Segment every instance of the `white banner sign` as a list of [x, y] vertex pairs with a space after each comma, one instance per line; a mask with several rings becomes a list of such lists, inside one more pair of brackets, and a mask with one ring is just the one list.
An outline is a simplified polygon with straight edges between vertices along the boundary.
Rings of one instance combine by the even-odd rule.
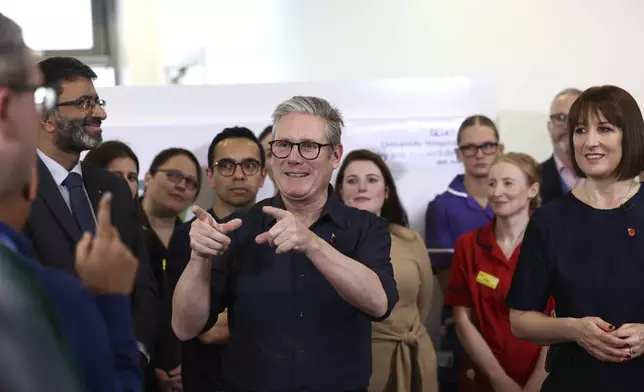
[[455, 155], [457, 130], [463, 119], [459, 119], [418, 121], [397, 121], [389, 123], [371, 124], [363, 124], [357, 123], [348, 125], [346, 130], [345, 145], [348, 151], [355, 148], [367, 148], [379, 152], [389, 164], [394, 162], [417, 167], [434, 167], [448, 165], [459, 165]]

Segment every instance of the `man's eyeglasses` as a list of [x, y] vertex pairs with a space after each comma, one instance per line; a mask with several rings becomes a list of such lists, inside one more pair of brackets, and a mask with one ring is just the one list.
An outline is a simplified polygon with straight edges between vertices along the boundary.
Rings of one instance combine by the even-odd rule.
[[56, 107], [58, 99], [58, 92], [53, 87], [21, 85], [11, 85], [8, 86], [10, 90], [16, 93], [33, 93], [34, 97], [34, 102], [36, 109], [39, 113], [44, 113], [53, 109]]
[[485, 155], [491, 155], [495, 153], [499, 144], [495, 142], [487, 142], [479, 145], [470, 144], [461, 146], [459, 146], [459, 149], [463, 155], [467, 157], [471, 157], [476, 156], [479, 149]]
[[185, 185], [186, 189], [191, 190], [195, 190], [199, 188], [200, 184], [198, 180], [193, 177], [185, 175], [181, 172], [177, 170], [156, 170], [165, 174], [169, 181], [175, 184], [179, 184], [183, 180], [185, 180]]
[[94, 111], [96, 106], [97, 105], [104, 109], [106, 101], [97, 97], [89, 97], [85, 96], [72, 101], [61, 102], [56, 106], [75, 106], [82, 109], [86, 112], [90, 113]]
[[222, 176], [229, 177], [234, 175], [238, 165], [241, 169], [243, 174], [247, 176], [251, 176], [255, 174], [259, 171], [261, 163], [255, 159], [247, 159], [240, 162], [236, 162], [231, 159], [222, 159], [213, 165]]
[[549, 116], [549, 117], [551, 121], [555, 126], [562, 127], [567, 125], [567, 120], [568, 118], [566, 114], [562, 113], [554, 113]]
[[287, 158], [290, 154], [293, 146], [297, 146], [299, 154], [305, 159], [310, 160], [315, 160], [319, 155], [322, 147], [332, 146], [328, 143], [324, 144], [311, 141], [306, 141], [297, 143], [284, 140], [274, 140], [269, 142], [273, 156], [279, 159]]

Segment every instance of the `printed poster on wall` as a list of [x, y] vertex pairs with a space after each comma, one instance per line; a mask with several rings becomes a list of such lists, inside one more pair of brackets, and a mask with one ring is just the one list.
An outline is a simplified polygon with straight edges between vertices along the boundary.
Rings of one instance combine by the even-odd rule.
[[411, 120], [357, 122], [348, 124], [343, 135], [345, 153], [357, 148], [366, 148], [378, 152], [388, 164], [396, 164], [411, 165], [415, 167], [436, 167], [460, 165], [455, 155], [457, 131], [464, 118], [453, 118], [449, 119]]

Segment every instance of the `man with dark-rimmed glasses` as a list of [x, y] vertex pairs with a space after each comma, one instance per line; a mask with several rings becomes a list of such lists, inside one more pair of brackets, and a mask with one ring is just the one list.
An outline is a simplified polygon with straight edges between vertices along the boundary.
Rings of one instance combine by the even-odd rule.
[[[260, 142], [252, 131], [244, 127], [234, 127], [225, 129], [214, 137], [209, 147], [207, 155], [208, 167], [206, 171], [208, 182], [215, 193], [213, 208], [206, 211], [218, 221], [237, 211], [244, 211], [255, 204], [257, 194], [264, 182], [266, 175], [266, 159]], [[183, 345], [182, 381], [185, 392], [208, 392], [225, 390], [220, 364], [228, 342], [228, 323], [227, 312], [223, 311], [216, 324], [208, 331], [193, 339], [186, 341]], [[168, 273], [172, 290], [190, 259], [191, 250], [189, 234], [190, 222], [175, 229], [169, 247]]]
[[298, 96], [281, 103], [274, 111], [270, 166], [278, 192], [276, 196], [261, 201], [245, 212], [236, 212], [220, 223], [196, 206], [193, 210], [197, 216], [190, 228], [190, 259], [176, 286], [173, 298], [172, 326], [178, 338], [188, 340], [209, 330], [221, 319], [221, 312], [226, 308], [230, 317], [230, 333], [223, 369], [227, 392], [273, 391], [329, 391], [360, 392], [367, 391], [371, 374], [371, 322], [387, 319], [399, 297], [390, 260], [391, 239], [386, 220], [369, 212], [348, 207], [334, 197], [330, 182], [333, 171], [340, 165], [343, 149], [341, 138], [344, 121], [339, 110], [323, 98]]
[[569, 131], [567, 124], [568, 113], [575, 100], [582, 94], [581, 90], [574, 88], [567, 88], [556, 95], [551, 103], [549, 119], [547, 125], [553, 148], [553, 153], [551, 157], [540, 164], [541, 177], [540, 190], [543, 205], [569, 191], [579, 184], [580, 180], [573, 170], [572, 158], [572, 154], [570, 150]]
[[122, 309], [123, 312], [131, 312], [142, 363], [149, 361], [157, 325], [160, 303], [156, 281], [145, 253], [137, 210], [128, 185], [121, 177], [98, 168], [83, 164], [80, 160], [81, 152], [96, 148], [102, 141], [102, 123], [107, 117], [104, 100], [100, 99], [93, 83], [96, 75], [90, 67], [75, 58], [65, 57], [52, 57], [41, 61], [38, 65], [46, 86], [56, 89], [59, 95], [55, 106], [42, 113], [39, 124], [37, 165], [39, 182], [38, 194], [24, 230], [31, 241], [38, 259], [43, 264], [78, 276], [75, 266], [75, 248], [84, 233], [95, 234], [98, 203], [103, 193], [109, 192], [112, 196], [112, 219], [122, 241], [141, 260], [130, 302], [134, 309]]

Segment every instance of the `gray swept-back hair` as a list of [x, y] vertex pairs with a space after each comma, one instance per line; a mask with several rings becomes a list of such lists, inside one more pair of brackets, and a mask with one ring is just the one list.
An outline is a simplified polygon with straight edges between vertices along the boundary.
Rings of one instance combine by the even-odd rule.
[[21, 84], [27, 80], [26, 47], [22, 34], [22, 29], [11, 19], [0, 13], [0, 85]]
[[579, 96], [584, 92], [577, 88], [567, 88], [563, 90], [562, 90], [556, 94], [551, 103], [551, 107], [557, 99], [563, 96], [570, 95], [575, 96]]
[[344, 123], [342, 115], [340, 111], [326, 100], [322, 98], [306, 96], [296, 96], [281, 103], [275, 110], [272, 115], [273, 125], [273, 137], [277, 128], [275, 126], [282, 117], [290, 113], [297, 113], [313, 115], [323, 118], [326, 123], [325, 131], [328, 143], [335, 147], [341, 143], [342, 128], [344, 127]]

